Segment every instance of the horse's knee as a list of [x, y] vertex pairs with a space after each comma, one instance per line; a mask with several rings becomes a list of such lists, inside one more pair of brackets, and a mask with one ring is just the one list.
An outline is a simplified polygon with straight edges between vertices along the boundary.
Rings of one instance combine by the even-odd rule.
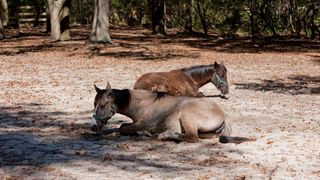
[[205, 96], [202, 92], [198, 92], [197, 95], [197, 97], [204, 97]]

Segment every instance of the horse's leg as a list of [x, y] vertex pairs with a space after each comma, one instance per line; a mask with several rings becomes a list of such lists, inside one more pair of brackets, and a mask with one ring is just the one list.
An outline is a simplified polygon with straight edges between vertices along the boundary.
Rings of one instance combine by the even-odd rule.
[[205, 95], [201, 92], [197, 92], [197, 97], [204, 97]]
[[210, 139], [214, 138], [218, 136], [218, 134], [214, 132], [198, 132], [198, 135], [200, 139]]
[[180, 120], [180, 122], [183, 128], [185, 133], [179, 134], [179, 135], [183, 142], [184, 141], [191, 142], [195, 142], [199, 141], [198, 134], [198, 130], [197, 126], [194, 125], [194, 122], [189, 121], [189, 119], [185, 117], [181, 117]]
[[119, 131], [121, 135], [136, 135], [137, 131], [139, 131], [139, 129], [136, 125], [135, 123], [126, 123], [124, 124], [123, 124], [120, 126], [120, 130]]
[[150, 136], [150, 132], [149, 134], [148, 130], [153, 127], [153, 124], [150, 124], [141, 122], [137, 122], [135, 123], [131, 123], [125, 124], [120, 126], [120, 130], [119, 131], [121, 135], [133, 135], [144, 134]]
[[198, 128], [191, 123], [189, 123], [188, 119], [180, 119], [181, 126], [183, 127], [185, 133], [179, 132], [173, 128], [168, 129], [162, 133], [158, 136], [158, 139], [163, 140], [167, 140], [182, 141], [191, 142], [191, 143], [200, 141], [199, 140], [198, 135]]
[[158, 138], [156, 139], [161, 140], [171, 140], [177, 142], [181, 142], [182, 140], [179, 135], [179, 133], [175, 132], [171, 129], [167, 129], [167, 130], [158, 135]]

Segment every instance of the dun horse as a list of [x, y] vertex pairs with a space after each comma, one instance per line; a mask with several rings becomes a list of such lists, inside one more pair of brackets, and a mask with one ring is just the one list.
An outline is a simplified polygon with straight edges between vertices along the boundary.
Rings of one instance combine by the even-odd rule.
[[176, 96], [181, 96], [202, 97], [203, 95], [202, 93], [198, 92], [199, 88], [210, 82], [214, 84], [221, 92], [224, 95], [228, 93], [229, 89], [227, 78], [227, 70], [223, 63], [219, 64], [216, 61], [214, 64], [210, 65], [194, 66], [186, 68], [173, 70], [168, 72], [154, 72], [145, 74], [140, 77], [136, 82], [133, 89], [142, 89], [149, 90], [157, 92], [164, 92], [171, 95]]
[[189, 97], [176, 97], [154, 92], [143, 90], [135, 90], [123, 89], [125, 90], [111, 89], [109, 82], [106, 89], [101, 90], [95, 86], [96, 91], [97, 93], [94, 100], [93, 129], [97, 130], [102, 128], [115, 113], [120, 113], [132, 119], [134, 123], [126, 124], [122, 124], [119, 130], [121, 135], [128, 135], [142, 131], [147, 131], [153, 134], [158, 135], [158, 139], [180, 141], [194, 142], [206, 135], [214, 133], [219, 135], [219, 140], [221, 143], [246, 141], [248, 138], [234, 137], [230, 137], [231, 130], [230, 127], [226, 121], [224, 113], [220, 107], [210, 99]]

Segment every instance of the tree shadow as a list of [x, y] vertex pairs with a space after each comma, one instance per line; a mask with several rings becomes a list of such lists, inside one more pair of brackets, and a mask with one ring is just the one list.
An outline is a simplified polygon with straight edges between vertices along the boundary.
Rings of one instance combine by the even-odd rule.
[[195, 55], [187, 53], [187, 52], [183, 54], [178, 53], [171, 51], [151, 52], [153, 51], [134, 51], [136, 52], [130, 51], [118, 51], [116, 52], [106, 52], [98, 53], [97, 55], [101, 56], [105, 56], [117, 58], [133, 58], [137, 60], [169, 60], [173, 58], [197, 58], [198, 56], [199, 55]]
[[[295, 39], [285, 36], [275, 38], [267, 37], [254, 40], [248, 37], [232, 36], [234, 37], [210, 35], [204, 36], [200, 34], [185, 34], [177, 32], [172, 32], [165, 36], [154, 35], [144, 29], [138, 28], [117, 27], [112, 29], [111, 34], [114, 44], [110, 46], [102, 45], [92, 49], [88, 52], [88, 39], [90, 35], [90, 26], [73, 26], [71, 29], [72, 40], [67, 42], [59, 42], [51, 43], [49, 40], [49, 34], [42, 32], [38, 29], [28, 29], [23, 32], [14, 33], [6, 39], [0, 41], [6, 43], [12, 43], [13, 45], [9, 47], [7, 46], [0, 47], [0, 55], [11, 56], [32, 52], [63, 51], [68, 51], [80, 48], [85, 54], [88, 53], [90, 57], [94, 55], [118, 58], [132, 58], [135, 60], [169, 60], [175, 58], [197, 58], [201, 55], [197, 50], [206, 51], [213, 51], [231, 53], [251, 53], [274, 52], [291, 52], [295, 53], [304, 52], [319, 52], [320, 48], [320, 43], [316, 40]], [[194, 50], [182, 50], [179, 48], [173, 48], [174, 45], [195, 48]]]
[[319, 64], [320, 66], [320, 55], [312, 55], [311, 58], [312, 56], [312, 61]]
[[320, 45], [319, 41], [315, 40], [303, 40], [299, 39], [279, 38], [278, 39], [267, 37], [252, 41], [252, 39], [245, 37], [232, 38], [226, 37], [206, 37], [208, 38], [192, 39], [184, 39], [186, 40], [181, 39], [180, 43], [183, 43], [188, 46], [200, 49], [207, 50], [212, 50], [220, 52], [233, 53], [250, 53], [273, 52], [292, 52], [296, 53], [301, 52], [318, 52], [320, 49]]
[[[203, 50], [212, 50], [220, 52], [235, 53], [249, 53], [272, 52], [318, 52], [320, 49], [320, 45], [319, 40], [298, 39], [294, 39], [288, 36], [280, 36], [276, 38], [272, 37], [265, 37], [253, 40], [249, 37], [233, 36], [222, 36], [210, 35], [194, 34], [172, 33], [165, 36], [156, 36], [149, 33], [136, 34], [140, 31], [136, 30], [130, 34], [119, 34], [111, 36], [113, 39], [125, 41], [146, 43], [173, 44], [187, 45], [187, 46]], [[122, 31], [129, 31], [131, 29], [126, 29]]]
[[270, 91], [283, 94], [288, 94], [295, 95], [306, 94], [315, 95], [320, 94], [320, 77], [318, 76], [313, 76], [315, 77], [303, 75], [295, 75], [294, 76], [290, 76], [287, 80], [279, 79], [273, 80], [269, 80], [265, 79], [260, 83], [235, 83], [237, 89], [244, 89], [256, 91]]

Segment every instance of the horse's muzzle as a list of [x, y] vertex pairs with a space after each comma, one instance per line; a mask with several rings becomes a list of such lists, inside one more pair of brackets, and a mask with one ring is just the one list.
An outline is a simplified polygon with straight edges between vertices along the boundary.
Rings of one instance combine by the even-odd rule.
[[223, 95], [225, 95], [229, 93], [229, 88], [227, 87], [223, 87], [225, 88], [221, 88], [220, 90]]

